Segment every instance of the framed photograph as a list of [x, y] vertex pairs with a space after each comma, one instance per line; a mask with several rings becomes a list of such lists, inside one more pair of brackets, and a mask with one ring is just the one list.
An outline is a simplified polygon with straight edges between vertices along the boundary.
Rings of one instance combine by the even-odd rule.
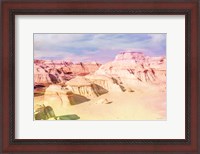
[[200, 109], [198, 103], [198, 71], [199, 67], [198, 54], [198, 28], [199, 24], [198, 13], [198, 1], [173, 1], [169, 0], [164, 2], [114, 1], [109, 2], [99, 1], [92, 2], [80, 1], [31, 1], [25, 2], [17, 1], [1, 1], [2, 9], [2, 64], [1, 68], [2, 72], [1, 88], [2, 102], [2, 153], [15, 152], [54, 152], [109, 152], [114, 153], [118, 152], [151, 153], [159, 152], [168, 153], [196, 153], [200, 152], [198, 137], [200, 133], [198, 129]]

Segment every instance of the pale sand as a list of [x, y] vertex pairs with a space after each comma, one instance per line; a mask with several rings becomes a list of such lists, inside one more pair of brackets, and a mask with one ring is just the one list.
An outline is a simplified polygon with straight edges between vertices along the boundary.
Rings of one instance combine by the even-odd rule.
[[[134, 92], [110, 92], [102, 95], [89, 101], [74, 105], [70, 106], [66, 109], [61, 108], [60, 111], [56, 112], [60, 114], [55, 115], [57, 116], [75, 114], [79, 116], [81, 118], [78, 120], [166, 120], [166, 92], [161, 92], [160, 90], [156, 89], [149, 89], [147, 88], [142, 90], [138, 90]], [[43, 104], [43, 96], [38, 96], [33, 99], [35, 104]], [[110, 102], [107, 104], [100, 104], [96, 102], [99, 100], [103, 98], [105, 98]]]

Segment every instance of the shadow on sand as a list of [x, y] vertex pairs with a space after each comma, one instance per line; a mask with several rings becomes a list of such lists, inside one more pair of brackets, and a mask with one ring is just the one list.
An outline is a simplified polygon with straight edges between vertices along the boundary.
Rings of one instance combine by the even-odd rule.
[[73, 100], [75, 100], [71, 102], [71, 105], [75, 105], [83, 103], [87, 101], [90, 101], [90, 99], [88, 99], [88, 98], [81, 95], [75, 94], [73, 96]]
[[81, 118], [79, 116], [75, 114], [70, 114], [72, 115], [67, 115], [57, 116], [57, 120], [77, 120]]

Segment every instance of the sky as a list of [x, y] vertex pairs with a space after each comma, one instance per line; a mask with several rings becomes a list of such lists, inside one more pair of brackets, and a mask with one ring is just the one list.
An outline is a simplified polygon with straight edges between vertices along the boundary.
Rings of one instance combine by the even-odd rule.
[[166, 56], [166, 34], [131, 34], [129, 33], [125, 34], [121, 33], [111, 34], [94, 34], [90, 33], [80, 34], [45, 34], [39, 33], [41, 34], [34, 34], [34, 59], [60, 60], [64, 60], [74, 62], [74, 63], [79, 62], [92, 62], [105, 63], [113, 60], [118, 53], [123, 52], [129, 50], [137, 52], [142, 52], [148, 56]]

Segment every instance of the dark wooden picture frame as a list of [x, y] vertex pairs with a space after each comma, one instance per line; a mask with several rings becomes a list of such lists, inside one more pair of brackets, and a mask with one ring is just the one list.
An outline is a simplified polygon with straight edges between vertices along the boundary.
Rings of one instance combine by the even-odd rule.
[[[1, 91], [2, 99], [1, 103], [2, 109], [2, 114], [0, 115], [2, 122], [1, 128], [2, 132], [2, 153], [13, 152], [77, 152], [141, 152], [166, 152], [170, 153], [174, 152], [181, 153], [200, 153], [199, 140], [199, 134], [198, 125], [200, 122], [200, 111], [198, 99], [198, 87], [199, 89], [198, 76], [199, 60], [198, 45], [199, 41], [198, 36], [198, 8], [199, 2], [194, 0], [188, 1], [160, 1], [155, 4], [155, 1], [141, 2], [137, 1], [132, 1], [90, 2], [83, 2], [79, 1], [75, 2], [31, 1], [33, 2], [5, 1], [1, 2], [2, 7], [2, 30], [1, 75], [2, 76], [1, 83]], [[54, 139], [50, 140], [44, 139], [40, 140], [32, 139], [15, 139], [15, 15], [61, 15], [65, 14], [76, 15], [185, 15], [185, 37], [186, 50], [185, 53], [185, 90], [185, 101], [185, 133], [186, 139], [108, 139]]]

